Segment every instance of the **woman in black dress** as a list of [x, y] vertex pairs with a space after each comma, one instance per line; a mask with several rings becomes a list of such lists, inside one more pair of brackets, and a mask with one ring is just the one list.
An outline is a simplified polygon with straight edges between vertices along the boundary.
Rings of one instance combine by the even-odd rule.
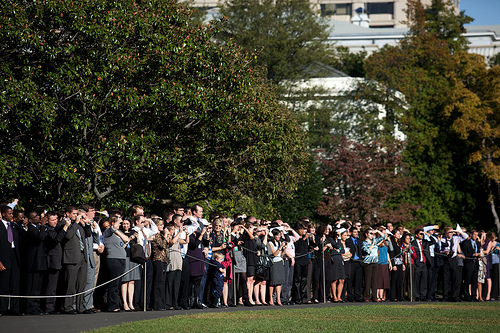
[[333, 249], [332, 240], [329, 234], [331, 227], [326, 224], [321, 224], [317, 229], [315, 241], [318, 250], [315, 251], [316, 260], [313, 269], [313, 295], [314, 303], [317, 303], [326, 301], [325, 296], [330, 291], [325, 289], [325, 285], [329, 290], [333, 276], [333, 269], [331, 253]]

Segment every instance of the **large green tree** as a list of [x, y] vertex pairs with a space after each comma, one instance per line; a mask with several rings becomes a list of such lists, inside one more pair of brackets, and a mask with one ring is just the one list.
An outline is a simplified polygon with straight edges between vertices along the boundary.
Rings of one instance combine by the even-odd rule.
[[267, 78], [278, 84], [284, 80], [295, 80], [307, 77], [305, 69], [328, 57], [326, 39], [328, 35], [328, 26], [319, 15], [315, 13], [309, 0], [284, 0], [280, 1], [268, 0], [259, 1], [247, 0], [230, 0], [221, 5], [220, 14], [227, 18], [223, 32], [220, 36], [223, 40], [230, 40], [239, 45], [246, 51], [256, 54], [254, 64], [267, 67]]
[[485, 192], [481, 185], [482, 179], [478, 165], [468, 163], [468, 157], [474, 146], [469, 142], [460, 140], [457, 132], [453, 129], [454, 117], [449, 116], [446, 109], [456, 101], [455, 92], [462, 87], [459, 82], [467, 83], [467, 62], [471, 60], [466, 51], [468, 46], [460, 34], [465, 32], [464, 25], [472, 20], [462, 12], [457, 15], [449, 1], [435, 0], [426, 8], [418, 1], [409, 1], [409, 16], [410, 32], [397, 47], [386, 47], [380, 52], [370, 57], [367, 63], [367, 76], [384, 84], [389, 90], [402, 92], [405, 103], [399, 111], [402, 130], [408, 137], [403, 157], [408, 167], [408, 173], [413, 176], [416, 182], [406, 193], [413, 203], [422, 205], [416, 216], [418, 221], [425, 223], [457, 223], [473, 224], [482, 218], [480, 211], [484, 208]]
[[303, 137], [294, 115], [280, 105], [272, 88], [265, 84], [263, 76], [251, 66], [252, 57], [242, 53], [234, 44], [218, 45], [212, 41], [221, 28], [214, 22], [208, 27], [191, 25], [190, 10], [182, 8], [174, 0], [48, 0], [44, 1], [14, 0], [0, 3], [0, 97], [2, 162], [0, 188], [4, 196], [20, 196], [38, 203], [80, 203], [86, 201], [121, 204], [144, 203], [156, 198], [171, 198], [188, 201], [224, 196], [237, 192], [262, 198], [273, 198], [291, 193], [304, 174], [307, 155], [304, 150]]

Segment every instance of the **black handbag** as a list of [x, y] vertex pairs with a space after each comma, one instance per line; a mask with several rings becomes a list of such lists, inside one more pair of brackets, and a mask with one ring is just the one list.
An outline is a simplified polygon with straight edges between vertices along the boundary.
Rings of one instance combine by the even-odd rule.
[[143, 247], [139, 244], [135, 243], [130, 245], [130, 261], [134, 262], [138, 264], [142, 264], [146, 263], [147, 260], [144, 251]]
[[262, 250], [261, 256], [260, 256], [256, 266], [256, 270], [255, 274], [258, 276], [262, 277], [266, 277], [267, 274], [269, 270], [273, 263], [271, 258], [263, 251]]

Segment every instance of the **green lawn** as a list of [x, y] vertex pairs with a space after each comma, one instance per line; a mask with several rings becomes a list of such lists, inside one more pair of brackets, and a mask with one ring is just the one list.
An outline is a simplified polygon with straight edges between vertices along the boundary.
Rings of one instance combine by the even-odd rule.
[[451, 332], [457, 333], [470, 332], [498, 332], [500, 328], [500, 302], [489, 302], [487, 303], [439, 303], [411, 305], [386, 304], [382, 305], [342, 306], [319, 308], [250, 311], [228, 312], [223, 310], [219, 312], [177, 316], [153, 320], [129, 323], [98, 330], [94, 332], [169, 332], [285, 332], [327, 332], [332, 330], [343, 332]]

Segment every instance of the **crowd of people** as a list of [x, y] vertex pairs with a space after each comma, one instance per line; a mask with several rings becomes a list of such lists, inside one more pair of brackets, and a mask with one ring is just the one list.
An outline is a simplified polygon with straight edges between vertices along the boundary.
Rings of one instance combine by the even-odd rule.
[[202, 205], [188, 207], [178, 204], [158, 215], [145, 212], [143, 206], [133, 206], [128, 215], [115, 207], [99, 213], [90, 203], [80, 207], [68, 206], [61, 213], [38, 208], [27, 212], [17, 209], [15, 201], [2, 204], [0, 230], [0, 314], [24, 315], [93, 313], [100, 311], [168, 310], [218, 308], [237, 306], [276, 306], [325, 302], [446, 301], [484, 301], [497, 300], [499, 295], [499, 244], [495, 233], [446, 227], [441, 231], [437, 225], [418, 227], [411, 231], [393, 224], [364, 226], [361, 222], [339, 221], [332, 224], [316, 224], [303, 217], [292, 226], [280, 220], [270, 221], [242, 215], [228, 216], [215, 214], [204, 220]]

